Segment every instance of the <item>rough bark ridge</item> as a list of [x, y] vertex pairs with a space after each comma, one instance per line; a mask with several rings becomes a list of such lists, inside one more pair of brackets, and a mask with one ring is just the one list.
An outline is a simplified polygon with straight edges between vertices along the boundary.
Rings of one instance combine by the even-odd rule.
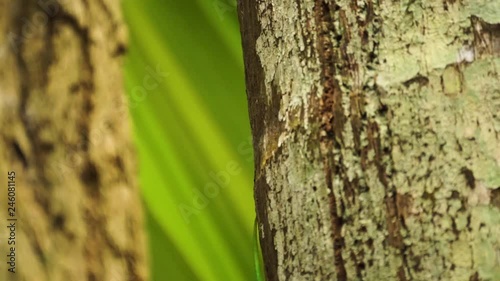
[[0, 218], [3, 225], [7, 216], [7, 171], [14, 170], [16, 174], [17, 195], [17, 261], [15, 274], [8, 273], [4, 262], [7, 249], [5, 226], [0, 232], [0, 251], [2, 258], [0, 280], [64, 281], [69, 280], [146, 280], [147, 271], [141, 206], [135, 174], [136, 170], [122, 80], [122, 59], [126, 44], [126, 31], [121, 14], [121, 9], [119, 0], [37, 1], [24, 0], [16, 1], [0, 0], [0, 170], [3, 178], [0, 193]]
[[248, 100], [254, 138], [255, 160], [255, 195], [267, 280], [464, 280], [500, 280], [500, 1], [452, 1], [302, 0], [240, 0], [239, 12], [245, 61]]

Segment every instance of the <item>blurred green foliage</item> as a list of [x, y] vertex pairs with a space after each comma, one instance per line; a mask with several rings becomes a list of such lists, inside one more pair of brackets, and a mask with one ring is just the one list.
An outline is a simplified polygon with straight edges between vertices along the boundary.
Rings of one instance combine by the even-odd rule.
[[235, 0], [150, 0], [140, 1], [124, 0], [124, 11], [130, 34], [130, 46], [126, 62], [125, 79], [134, 124], [135, 138], [139, 157], [140, 181], [146, 209], [152, 269], [151, 281], [174, 280], [194, 280], [221, 281], [256, 280], [253, 266], [252, 233], [254, 210], [252, 188], [252, 152], [244, 82], [244, 73]]

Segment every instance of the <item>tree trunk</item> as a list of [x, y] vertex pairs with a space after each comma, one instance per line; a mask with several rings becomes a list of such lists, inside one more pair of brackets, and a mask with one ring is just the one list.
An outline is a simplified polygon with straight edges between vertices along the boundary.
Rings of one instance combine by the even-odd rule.
[[136, 167], [121, 72], [123, 55], [126, 48], [126, 33], [119, 0], [78, 0], [66, 1], [44, 0], [26, 0], [16, 1], [0, 0], [0, 172], [2, 176], [0, 194], [0, 280], [34, 280], [38, 281], [97, 280], [123, 281], [146, 280], [147, 270], [141, 206], [136, 175]]
[[267, 280], [450, 280], [457, 281], [500, 280], [500, 0], [455, 1], [297, 0], [270, 0], [260, 1], [240, 0], [239, 12], [245, 59], [247, 91], [255, 148], [255, 199]]

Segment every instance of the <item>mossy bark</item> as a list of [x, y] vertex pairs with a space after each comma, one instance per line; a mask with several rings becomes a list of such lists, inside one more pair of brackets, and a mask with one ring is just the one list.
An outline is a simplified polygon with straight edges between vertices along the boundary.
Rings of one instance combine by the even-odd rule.
[[[33, 0], [10, 1], [0, 0], [0, 172], [2, 176], [0, 194], [0, 280], [64, 281], [69, 280], [109, 280], [114, 281], [147, 280], [146, 246], [139, 192], [136, 177], [136, 167], [122, 77], [122, 62], [127, 43], [126, 33], [119, 0], [79, 0], [75, 1]], [[11, 234], [7, 230], [7, 171], [16, 171], [16, 274], [8, 272], [7, 255], [11, 247], [6, 240]]]
[[286, 280], [451, 280], [455, 281], [500, 280], [500, 1], [459, 1], [295, 0], [240, 0], [239, 13], [245, 59], [247, 91], [255, 148], [255, 199], [266, 272], [269, 281]]

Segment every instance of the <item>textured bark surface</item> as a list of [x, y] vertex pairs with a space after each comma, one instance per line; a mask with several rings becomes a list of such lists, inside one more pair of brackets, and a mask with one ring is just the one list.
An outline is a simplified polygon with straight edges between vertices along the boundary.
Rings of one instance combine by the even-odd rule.
[[255, 195], [262, 247], [268, 280], [448, 280], [459, 281], [500, 280], [500, 0], [455, 1], [297, 0], [240, 0], [239, 13], [244, 50], [248, 101], [254, 139], [255, 159]]
[[[147, 270], [141, 206], [136, 177], [136, 166], [124, 93], [121, 68], [127, 39], [119, 0], [19, 1], [0, 0], [0, 171], [2, 176], [0, 194], [0, 280], [66, 281], [71, 280], [108, 280], [113, 281], [146, 280]], [[16, 232], [16, 274], [7, 271], [8, 238], [7, 223], [7, 171], [16, 171], [16, 215], [18, 219]]]

